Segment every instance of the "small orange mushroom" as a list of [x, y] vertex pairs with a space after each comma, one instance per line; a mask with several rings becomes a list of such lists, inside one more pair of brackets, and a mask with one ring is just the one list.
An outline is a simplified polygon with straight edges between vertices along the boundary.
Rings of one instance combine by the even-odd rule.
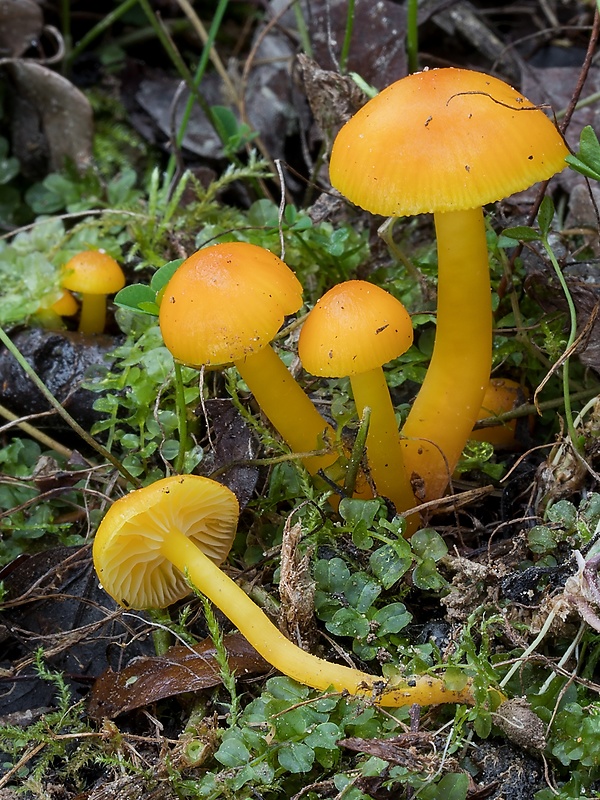
[[58, 294], [54, 291], [41, 299], [38, 309], [33, 316], [36, 323], [47, 329], [53, 329], [57, 330], [64, 327], [62, 317], [74, 316], [77, 313], [79, 306], [72, 293], [65, 289], [60, 289]]
[[52, 311], [60, 316], [73, 316], [77, 313], [79, 306], [72, 293], [66, 289], [62, 289], [58, 298], [54, 301], [50, 307]]
[[79, 331], [88, 334], [103, 333], [106, 317], [106, 301], [107, 295], [117, 292], [125, 286], [125, 275], [116, 260], [102, 250], [91, 250], [81, 252], [74, 256], [63, 266], [61, 283], [63, 288], [80, 294], [82, 301]]

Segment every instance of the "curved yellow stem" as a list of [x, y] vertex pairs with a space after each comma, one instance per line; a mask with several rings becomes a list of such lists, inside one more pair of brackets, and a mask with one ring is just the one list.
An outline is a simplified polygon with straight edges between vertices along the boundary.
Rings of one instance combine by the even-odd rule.
[[416, 676], [393, 685], [381, 678], [344, 666], [331, 663], [304, 651], [287, 639], [243, 591], [211, 561], [179, 530], [171, 530], [161, 545], [161, 554], [190, 579], [196, 588], [208, 597], [230, 620], [261, 655], [280, 672], [304, 684], [323, 691], [329, 689], [372, 698], [377, 703], [384, 706], [395, 707], [412, 704], [427, 705], [443, 703], [474, 703], [472, 684], [468, 681], [463, 689], [455, 690], [447, 688], [441, 679], [428, 676]]
[[[285, 365], [271, 347], [267, 346], [241, 360], [235, 362], [235, 366], [250, 389], [263, 412], [293, 452], [309, 452], [323, 448], [326, 442], [334, 443], [335, 434], [332, 428], [317, 411], [312, 402], [292, 376]], [[312, 475], [330, 466], [337, 460], [337, 454], [333, 452], [322, 456], [313, 456], [303, 459], [303, 464]]]
[[[382, 367], [351, 376], [350, 380], [359, 418], [366, 406], [372, 408], [366, 443], [367, 459], [372, 477], [379, 494], [390, 499], [399, 511], [407, 510], [414, 504], [413, 493], [403, 461], [404, 456], [397, 423], [386, 380]], [[416, 515], [407, 519], [407, 534], [413, 533], [417, 529], [418, 521]]]
[[432, 359], [424, 381], [402, 430], [405, 467], [409, 476], [418, 475], [424, 483], [424, 500], [435, 499], [442, 496], [477, 418], [490, 377], [492, 357], [492, 315], [488, 257], [482, 209], [441, 213], [435, 214], [438, 255], [438, 297], [437, 328]]
[[79, 331], [83, 333], [90, 334], [103, 333], [105, 325], [106, 315], [106, 295], [88, 294], [82, 294], [81, 312], [79, 326]]

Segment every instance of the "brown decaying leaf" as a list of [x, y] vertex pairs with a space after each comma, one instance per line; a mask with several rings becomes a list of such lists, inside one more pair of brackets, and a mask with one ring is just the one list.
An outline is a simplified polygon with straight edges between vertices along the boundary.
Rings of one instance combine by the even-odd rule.
[[332, 70], [324, 70], [312, 59], [302, 53], [297, 56], [301, 81], [312, 113], [318, 126], [322, 133], [332, 139], [334, 133], [356, 113], [368, 100], [367, 96], [350, 76], [342, 75]]
[[13, 57], [19, 57], [33, 45], [40, 37], [43, 26], [43, 17], [41, 7], [33, 0], [0, 0], [0, 58]]
[[23, 136], [27, 138], [27, 126], [32, 124], [27, 115], [35, 116], [43, 132], [49, 155], [49, 169], [56, 171], [61, 170], [67, 161], [72, 162], [78, 170], [84, 170], [90, 165], [92, 154], [93, 118], [91, 106], [85, 95], [65, 78], [43, 65], [28, 60], [18, 60], [6, 66], [11, 78], [13, 92], [26, 107], [20, 106], [22, 117], [21, 121], [13, 118], [13, 141], [15, 153], [26, 160], [28, 143], [18, 139]]
[[[405, 75], [407, 70], [405, 46], [406, 12], [401, 6], [389, 0], [357, 0], [354, 11], [354, 23], [348, 62], [346, 66], [349, 72], [357, 72], [364, 80], [380, 89]], [[338, 71], [339, 62], [347, 24], [348, 4], [345, 0], [319, 0], [311, 3], [308, 23], [314, 58], [321, 68]]]
[[[171, 648], [162, 656], [136, 659], [120, 672], [115, 672], [110, 669], [103, 673], [95, 682], [88, 701], [88, 714], [95, 719], [110, 718], [168, 697], [218, 686], [221, 680], [212, 640], [207, 639], [192, 648], [179, 645]], [[246, 677], [253, 674], [263, 674], [269, 671], [270, 666], [238, 632], [224, 636], [224, 644], [228, 654], [230, 667], [238, 677]]]
[[259, 455], [259, 442], [229, 398], [214, 398], [205, 401], [204, 405], [197, 409], [197, 415], [203, 417], [209, 431], [209, 445], [202, 463], [202, 473], [209, 476], [218, 473], [218, 480], [234, 492], [242, 509], [246, 506], [256, 488], [259, 472], [258, 468], [251, 464], [239, 462], [251, 461]]

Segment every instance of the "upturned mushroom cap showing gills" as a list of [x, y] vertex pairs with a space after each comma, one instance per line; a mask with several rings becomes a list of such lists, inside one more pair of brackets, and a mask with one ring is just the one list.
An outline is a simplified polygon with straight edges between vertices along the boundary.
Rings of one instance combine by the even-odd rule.
[[104, 589], [121, 605], [133, 608], [163, 607], [187, 595], [190, 591], [184, 576], [223, 612], [264, 658], [277, 669], [294, 679], [321, 690], [330, 688], [372, 698], [378, 703], [388, 706], [474, 701], [472, 682], [469, 678], [461, 689], [450, 689], [440, 677], [420, 675], [388, 683], [378, 676], [326, 661], [303, 650], [285, 637], [248, 595], [216, 565], [229, 550], [239, 513], [236, 498], [227, 488], [207, 478], [189, 475], [166, 478], [149, 486], [136, 490], [116, 501], [103, 520], [97, 532], [93, 550], [94, 566]]
[[563, 168], [568, 150], [561, 136], [545, 113], [504, 82], [491, 76], [465, 69], [443, 68], [415, 73], [389, 86], [360, 109], [341, 130], [334, 143], [330, 164], [331, 184], [355, 204], [374, 213], [386, 216], [409, 216], [423, 213], [465, 210], [496, 201], [550, 177]]
[[235, 535], [239, 512], [238, 502], [234, 494], [225, 486], [202, 476], [184, 475], [166, 478], [138, 491], [122, 497], [111, 506], [98, 529], [93, 548], [94, 561], [99, 578], [105, 591], [122, 605], [135, 609], [164, 608], [190, 594], [190, 589], [183, 574], [161, 552], [165, 541], [179, 531], [192, 542], [213, 562], [218, 565], [227, 557]]
[[215, 245], [198, 251], [189, 257], [177, 270], [168, 284], [160, 306], [160, 327], [166, 346], [177, 359], [186, 364], [198, 366], [218, 366], [237, 361], [265, 347], [277, 333], [286, 315], [296, 312], [302, 306], [302, 287], [293, 272], [274, 254], [258, 246], [240, 242]]

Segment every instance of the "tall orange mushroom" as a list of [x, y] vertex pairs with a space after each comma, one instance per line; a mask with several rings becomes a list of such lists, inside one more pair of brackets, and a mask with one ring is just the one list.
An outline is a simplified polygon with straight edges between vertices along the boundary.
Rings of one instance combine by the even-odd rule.
[[564, 167], [568, 151], [561, 136], [545, 113], [512, 88], [494, 77], [465, 69], [445, 68], [417, 72], [393, 84], [371, 100], [342, 128], [334, 143], [330, 166], [331, 183], [354, 203], [371, 212], [387, 216], [406, 216], [434, 212], [438, 253], [438, 292], [437, 329], [431, 365], [403, 429], [405, 466], [409, 475], [420, 478], [426, 501], [442, 495], [477, 417], [490, 376], [492, 348], [492, 315], [487, 246], [482, 206], [549, 178]]

